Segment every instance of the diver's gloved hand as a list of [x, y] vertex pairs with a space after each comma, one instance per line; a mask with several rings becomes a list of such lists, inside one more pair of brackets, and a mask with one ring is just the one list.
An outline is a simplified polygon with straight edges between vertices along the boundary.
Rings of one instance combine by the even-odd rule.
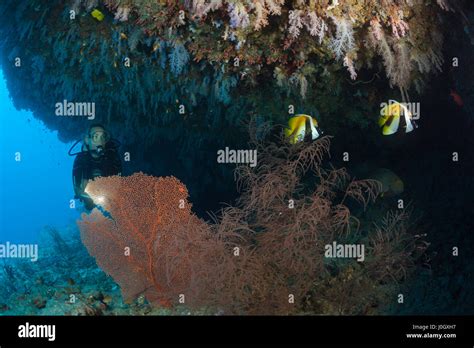
[[95, 208], [96, 206], [92, 199], [87, 193], [82, 193], [78, 198], [84, 203], [84, 207], [89, 211]]

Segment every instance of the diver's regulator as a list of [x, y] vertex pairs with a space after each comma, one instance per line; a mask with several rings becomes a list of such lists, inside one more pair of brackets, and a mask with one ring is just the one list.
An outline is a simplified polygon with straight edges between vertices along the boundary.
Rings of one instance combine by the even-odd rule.
[[[93, 151], [98, 155], [102, 157], [103, 155], [104, 157], [104, 149], [102, 145], [98, 145], [100, 146], [97, 146], [95, 150], [91, 150]], [[91, 151], [90, 149], [89, 151]]]

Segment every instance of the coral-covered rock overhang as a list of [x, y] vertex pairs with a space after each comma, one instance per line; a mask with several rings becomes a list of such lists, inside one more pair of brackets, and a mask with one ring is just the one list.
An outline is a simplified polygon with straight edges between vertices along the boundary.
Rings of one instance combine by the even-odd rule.
[[[30, 110], [64, 141], [78, 140], [91, 121], [83, 117], [56, 117], [55, 104], [64, 100], [96, 103], [96, 121], [105, 124], [133, 156], [133, 162], [128, 163], [127, 172], [150, 170], [156, 175], [175, 175], [187, 183], [199, 176], [202, 187], [212, 187], [217, 192], [234, 185], [227, 179], [233, 176], [223, 167], [215, 168], [215, 157], [206, 155], [226, 146], [246, 147], [247, 131], [243, 126], [251, 118], [283, 124], [287, 122], [289, 105], [296, 111], [316, 116], [326, 134], [339, 135], [361, 147], [381, 145], [376, 121], [381, 102], [409, 95], [412, 101], [420, 101], [417, 93], [439, 68], [446, 69], [452, 58], [442, 54], [443, 37], [458, 35], [465, 40], [464, 9], [470, 2], [453, 0], [315, 1], [167, 1], [32, 0], [18, 1], [7, 0], [0, 3], [0, 61], [15, 107]], [[95, 8], [105, 16], [101, 22], [91, 15]], [[469, 80], [465, 65], [458, 80]], [[192, 200], [200, 207], [194, 188], [190, 187]], [[16, 66], [17, 59], [21, 59], [21, 67]], [[445, 46], [454, 40], [444, 41]]]
[[[217, 114], [227, 113], [221, 123], [235, 124], [252, 112], [279, 121], [288, 104], [295, 104], [306, 110], [317, 103], [319, 111], [327, 109], [321, 97], [327, 100], [334, 94], [347, 102], [343, 91], [349, 82], [358, 83], [377, 78], [380, 83], [366, 89], [392, 86], [407, 98], [409, 93], [420, 92], [431, 74], [442, 69], [443, 29], [449, 19], [462, 18], [463, 1], [453, 0], [391, 0], [375, 1], [323, 0], [319, 1], [249, 0], [244, 1], [206, 0], [168, 1], [93, 0], [55, 1], [31, 0], [22, 2], [4, 1], [0, 9], [5, 15], [0, 26], [3, 66], [9, 71], [16, 57], [23, 58], [22, 72], [7, 73], [22, 81], [22, 85], [34, 85], [28, 96], [20, 95], [14, 85], [11, 89], [19, 107], [33, 108], [56, 129], [58, 122], [65, 135], [74, 133], [78, 126], [54, 118], [51, 111], [58, 100], [79, 99], [96, 102], [106, 122], [124, 125], [129, 129], [147, 125], [177, 124], [183, 117], [178, 114], [178, 105], [186, 106], [187, 121], [201, 130], [218, 125]], [[277, 93], [283, 97], [273, 106], [262, 106], [262, 101]], [[101, 22], [90, 15], [95, 8], [105, 15]], [[154, 138], [155, 134], [142, 134], [141, 138]]]

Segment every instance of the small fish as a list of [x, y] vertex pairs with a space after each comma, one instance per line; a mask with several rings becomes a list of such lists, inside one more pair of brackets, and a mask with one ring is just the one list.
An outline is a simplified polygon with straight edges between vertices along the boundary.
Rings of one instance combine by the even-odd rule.
[[450, 92], [450, 96], [451, 96], [455, 104], [456, 103], [459, 107], [463, 107], [464, 103], [462, 98], [461, 97], [456, 91], [452, 89]]
[[412, 115], [408, 108], [403, 104], [393, 100], [389, 100], [391, 101], [382, 109], [378, 124], [382, 129], [382, 135], [391, 135], [395, 134], [398, 130], [400, 125], [400, 119], [404, 116], [405, 126], [405, 133], [408, 133], [414, 130], [414, 125], [412, 122]]
[[289, 139], [290, 143], [295, 144], [304, 141], [307, 135], [311, 135], [311, 140], [315, 140], [319, 138], [320, 134], [317, 129], [318, 125], [317, 121], [312, 117], [308, 115], [304, 114], [298, 114], [290, 119], [288, 122], [289, 128], [285, 128], [285, 136]]
[[123, 39], [128, 39], [127, 35], [124, 33], [120, 33], [120, 38]]
[[91, 13], [91, 16], [97, 20], [102, 22], [105, 17], [103, 13], [99, 10], [98, 9], [94, 9]]

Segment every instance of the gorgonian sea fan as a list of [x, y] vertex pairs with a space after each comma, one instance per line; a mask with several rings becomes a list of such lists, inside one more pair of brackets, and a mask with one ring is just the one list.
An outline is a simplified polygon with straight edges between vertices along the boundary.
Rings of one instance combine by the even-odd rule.
[[[170, 300], [167, 285], [171, 283], [178, 289], [180, 284], [190, 278], [189, 269], [182, 267], [179, 273], [170, 274], [162, 271], [158, 256], [168, 254], [162, 250], [178, 252], [178, 248], [172, 250], [172, 227], [177, 225], [202, 224], [191, 212], [191, 206], [187, 201], [188, 194], [185, 186], [174, 177], [157, 178], [140, 173], [127, 177], [115, 176], [99, 178], [88, 184], [87, 192], [93, 200], [102, 206], [109, 213], [105, 215], [96, 208], [89, 215], [83, 214], [82, 219], [78, 222], [83, 242], [102, 269], [114, 278], [120, 285], [125, 299], [132, 299], [143, 292], [150, 302], [165, 302]], [[165, 273], [168, 279], [163, 279]]]

